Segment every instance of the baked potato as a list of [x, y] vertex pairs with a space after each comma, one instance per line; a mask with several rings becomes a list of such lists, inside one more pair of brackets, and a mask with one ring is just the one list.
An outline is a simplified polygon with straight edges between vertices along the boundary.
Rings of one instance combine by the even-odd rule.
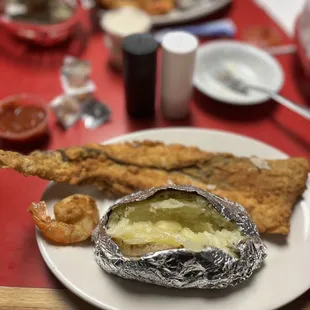
[[222, 288], [238, 284], [251, 276], [254, 270], [260, 267], [265, 257], [265, 247], [253, 223], [243, 207], [224, 199], [191, 186], [167, 186], [153, 189], [126, 196], [115, 204], [102, 219], [93, 236], [95, 243], [95, 258], [98, 264], [107, 272], [114, 273], [122, 277], [172, 287], [184, 288], [189, 287], [212, 288]]

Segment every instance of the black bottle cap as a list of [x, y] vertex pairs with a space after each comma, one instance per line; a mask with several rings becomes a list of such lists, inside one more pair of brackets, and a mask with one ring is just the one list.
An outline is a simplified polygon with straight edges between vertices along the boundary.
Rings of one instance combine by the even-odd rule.
[[148, 117], [153, 116], [155, 109], [156, 73], [158, 44], [151, 34], [135, 34], [127, 37], [122, 41], [124, 74], [125, 86], [125, 92], [127, 112], [134, 117]]
[[125, 37], [122, 43], [123, 50], [127, 53], [134, 56], [139, 56], [151, 54], [157, 51], [158, 45], [157, 41], [154, 39], [152, 35], [148, 34], [136, 34]]

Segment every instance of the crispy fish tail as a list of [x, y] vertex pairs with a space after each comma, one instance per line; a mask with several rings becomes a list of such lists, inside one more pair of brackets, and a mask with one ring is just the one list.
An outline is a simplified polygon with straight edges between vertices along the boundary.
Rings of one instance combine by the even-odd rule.
[[62, 157], [60, 152], [54, 152], [50, 151], [46, 152], [42, 152], [36, 151], [27, 156], [25, 156], [16, 152], [6, 151], [0, 150], [0, 168], [11, 168], [24, 175], [25, 176], [37, 176], [43, 179], [49, 180], [53, 180], [57, 182], [68, 182], [77, 171], [76, 167], [73, 167], [63, 161]]

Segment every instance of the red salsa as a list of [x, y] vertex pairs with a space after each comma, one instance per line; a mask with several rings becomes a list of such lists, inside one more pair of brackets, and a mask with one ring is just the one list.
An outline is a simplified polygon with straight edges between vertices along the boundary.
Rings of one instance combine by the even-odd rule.
[[16, 102], [11, 102], [0, 107], [0, 131], [4, 133], [9, 133], [18, 134], [26, 132], [34, 129], [43, 122], [46, 116], [44, 109], [37, 106], [27, 105], [20, 105]]

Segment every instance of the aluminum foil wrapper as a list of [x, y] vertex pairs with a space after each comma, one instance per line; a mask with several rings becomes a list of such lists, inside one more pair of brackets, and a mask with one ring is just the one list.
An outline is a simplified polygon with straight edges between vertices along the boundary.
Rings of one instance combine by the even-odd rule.
[[82, 116], [82, 118], [84, 122], [85, 127], [89, 129], [95, 129], [102, 125], [108, 121], [109, 121], [111, 115], [111, 111], [108, 107], [108, 106], [93, 97], [88, 100], [85, 100], [83, 107]]
[[[101, 268], [108, 272], [124, 278], [158, 285], [166, 287], [181, 288], [221, 289], [234, 286], [248, 279], [256, 269], [260, 268], [266, 256], [266, 248], [260, 237], [255, 224], [251, 220], [246, 210], [240, 205], [197, 188], [190, 186], [171, 186], [154, 188], [132, 194], [118, 200], [108, 211], [94, 231], [92, 238], [95, 244], [94, 251], [95, 260]], [[106, 226], [112, 210], [121, 205], [144, 200], [161, 191], [167, 190], [183, 191], [196, 194], [203, 198], [218, 212], [228, 220], [236, 223], [243, 235], [247, 237], [245, 241], [241, 241], [235, 246], [239, 251], [238, 259], [219, 249], [210, 247], [200, 252], [193, 252], [186, 249], [174, 249], [161, 251], [139, 257], [131, 258], [123, 256], [115, 242], [106, 233]]]
[[91, 62], [70, 56], [65, 57], [63, 65], [61, 69], [61, 73], [60, 78], [61, 84], [65, 93], [69, 95], [78, 97], [83, 98], [87, 95], [96, 91], [96, 87], [95, 83], [91, 80], [91, 71], [92, 73]]
[[75, 125], [76, 122], [80, 119], [82, 112], [82, 104], [75, 97], [67, 95], [63, 95], [55, 98], [50, 104], [51, 107], [55, 114], [57, 118], [58, 123], [65, 129], [68, 129]]

